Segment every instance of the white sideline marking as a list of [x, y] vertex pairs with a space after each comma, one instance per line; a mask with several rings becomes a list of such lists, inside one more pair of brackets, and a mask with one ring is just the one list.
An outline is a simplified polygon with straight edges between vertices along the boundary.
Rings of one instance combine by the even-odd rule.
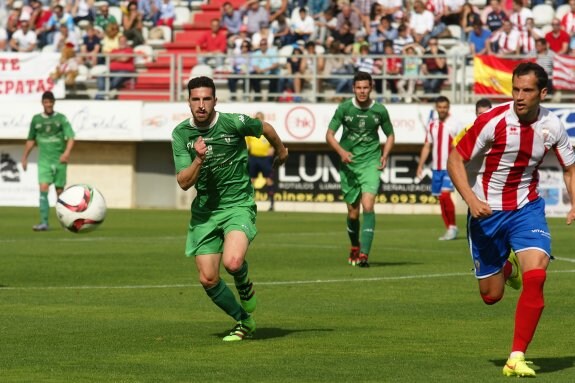
[[[272, 286], [293, 285], [316, 284], [332, 284], [339, 283], [362, 282], [392, 281], [399, 280], [428, 279], [434, 278], [455, 277], [463, 276], [474, 277], [472, 272], [460, 272], [456, 273], [432, 274], [412, 275], [389, 277], [356, 278], [352, 279], [339, 279], [288, 281], [278, 281], [258, 282], [254, 283], [259, 286]], [[14, 291], [15, 290], [21, 291], [32, 290], [106, 290], [123, 289], [160, 289], [183, 288], [201, 287], [201, 284], [174, 284], [170, 285], [137, 285], [115, 286], [57, 286], [35, 287], [0, 287], [0, 292], [8, 290]], [[547, 271], [550, 273], [575, 273], [575, 269], [571, 270], [567, 270]]]

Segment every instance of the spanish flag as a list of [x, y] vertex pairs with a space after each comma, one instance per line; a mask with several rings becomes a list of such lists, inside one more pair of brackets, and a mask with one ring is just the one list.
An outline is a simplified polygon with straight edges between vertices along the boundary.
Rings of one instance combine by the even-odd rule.
[[512, 92], [512, 73], [515, 67], [520, 63], [527, 60], [522, 60], [510, 59], [487, 55], [478, 55], [474, 57], [474, 94], [502, 95], [511, 96]]

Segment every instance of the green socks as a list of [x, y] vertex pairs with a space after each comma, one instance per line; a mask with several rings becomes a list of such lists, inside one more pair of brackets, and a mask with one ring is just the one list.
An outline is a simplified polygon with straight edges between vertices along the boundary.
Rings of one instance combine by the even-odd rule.
[[232, 291], [228, 287], [224, 281], [220, 279], [216, 285], [209, 288], [204, 288], [207, 294], [216, 305], [237, 321], [247, 319], [249, 315], [241, 306], [237, 301]]
[[248, 265], [246, 261], [244, 261], [244, 262], [240, 269], [233, 273], [230, 272], [234, 279], [235, 285], [238, 286], [245, 285], [243, 284], [249, 283], [248, 272]]
[[359, 246], [359, 234], [360, 224], [359, 219], [350, 219], [348, 216], [347, 221], [347, 229], [348, 233], [351, 243], [351, 245], [355, 247]]
[[374, 236], [375, 220], [375, 212], [369, 212], [369, 213], [363, 212], [363, 226], [361, 234], [361, 246], [360, 253], [369, 254], [372, 244]]
[[41, 223], [46, 224], [48, 224], [49, 213], [49, 209], [48, 192], [40, 192], [39, 206]]

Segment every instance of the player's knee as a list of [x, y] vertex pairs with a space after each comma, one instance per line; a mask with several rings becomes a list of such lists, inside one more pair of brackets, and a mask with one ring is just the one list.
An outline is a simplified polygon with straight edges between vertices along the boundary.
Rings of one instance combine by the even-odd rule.
[[480, 294], [485, 304], [489, 305], [493, 305], [501, 300], [503, 296], [502, 294], [498, 295], [486, 294]]
[[242, 266], [244, 262], [244, 260], [239, 257], [235, 257], [233, 258], [225, 261], [223, 265], [228, 273], [232, 273], [232, 274], [238, 271]]
[[217, 285], [220, 279], [218, 275], [209, 276], [207, 275], [200, 274], [199, 281], [203, 288], [207, 290]]

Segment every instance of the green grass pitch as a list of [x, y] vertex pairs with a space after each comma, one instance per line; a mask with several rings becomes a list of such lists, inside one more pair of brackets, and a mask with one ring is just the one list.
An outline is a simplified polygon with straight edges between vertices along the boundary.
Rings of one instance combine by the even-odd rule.
[[[258, 330], [253, 340], [228, 345], [220, 340], [234, 322], [213, 305], [199, 285], [194, 262], [183, 255], [188, 212], [156, 210], [110, 210], [105, 223], [95, 232], [77, 236], [59, 228], [52, 210], [52, 231], [35, 233], [30, 230], [38, 218], [37, 208], [0, 208], [0, 382], [436, 382], [488, 382], [507, 381], [500, 372], [510, 349], [517, 291], [507, 290], [503, 301], [491, 308], [481, 303], [463, 233], [457, 241], [445, 242], [436, 241], [443, 232], [440, 216], [378, 215], [370, 269], [347, 266], [348, 243], [344, 214], [260, 213], [257, 221], [259, 233], [248, 253], [251, 277], [255, 281], [259, 304], [255, 314]], [[535, 362], [538, 382], [575, 382], [575, 257], [573, 250], [574, 227], [566, 226], [563, 219], [550, 219], [555, 260], [551, 265], [546, 286], [546, 308], [527, 357]], [[464, 217], [459, 216], [459, 226], [464, 227]]]

